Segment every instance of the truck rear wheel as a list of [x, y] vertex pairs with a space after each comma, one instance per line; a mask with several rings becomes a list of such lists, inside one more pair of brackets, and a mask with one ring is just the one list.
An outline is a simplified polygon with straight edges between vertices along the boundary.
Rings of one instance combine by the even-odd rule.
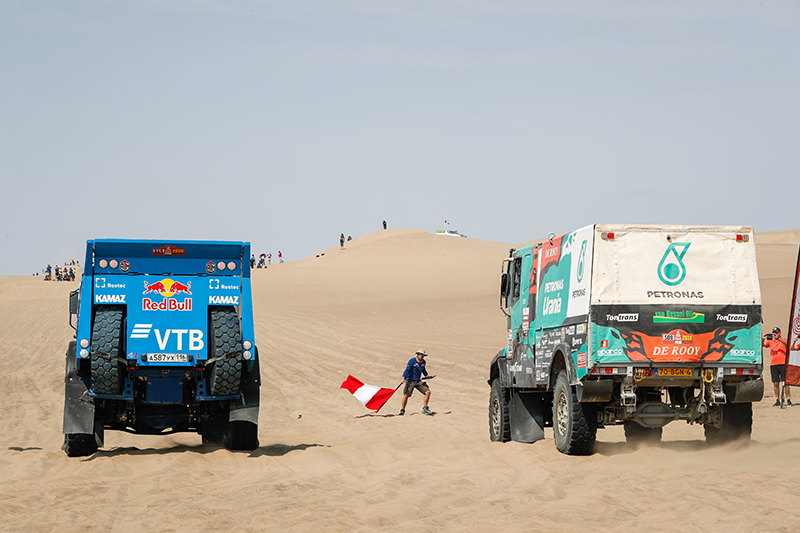
[[210, 352], [208, 357], [217, 359], [212, 364], [209, 381], [212, 395], [217, 396], [226, 396], [235, 394], [239, 391], [242, 368], [242, 343], [239, 319], [235, 309], [229, 308], [218, 308], [210, 311], [210, 329], [211, 333], [209, 346]]
[[489, 431], [491, 441], [500, 442], [506, 442], [510, 440], [510, 431], [509, 410], [507, 392], [501, 385], [499, 379], [495, 379], [492, 383], [489, 401]]
[[257, 449], [259, 444], [258, 437], [258, 427], [255, 423], [244, 421], [231, 421], [229, 427], [229, 433], [225, 443], [225, 447], [230, 450], [244, 450], [251, 451]]
[[125, 356], [122, 345], [123, 337], [123, 312], [121, 308], [105, 306], [97, 309], [92, 327], [91, 353], [91, 375], [92, 389], [96, 394], [111, 395], [117, 395], [121, 393], [122, 378], [124, 370], [119, 360], [113, 358]]
[[704, 425], [705, 436], [707, 444], [712, 445], [719, 445], [734, 441], [741, 440], [749, 442], [752, 430], [752, 403], [741, 403], [739, 404], [724, 404], [721, 406], [722, 410], [722, 423], [720, 427], [716, 427], [709, 425]]
[[554, 390], [553, 407], [553, 418], [554, 438], [556, 446], [559, 451], [568, 455], [589, 455], [593, 453], [596, 440], [597, 422], [596, 407], [591, 404], [583, 404], [577, 400], [577, 396], [570, 386], [566, 371], [561, 371], [557, 378]]
[[78, 457], [89, 456], [97, 452], [98, 446], [94, 434], [66, 434], [64, 444], [62, 447], [68, 456], [69, 457]]
[[626, 440], [630, 444], [653, 445], [658, 444], [662, 438], [663, 428], [661, 427], [651, 428], [642, 426], [636, 422], [632, 421], [624, 421], [624, 429]]

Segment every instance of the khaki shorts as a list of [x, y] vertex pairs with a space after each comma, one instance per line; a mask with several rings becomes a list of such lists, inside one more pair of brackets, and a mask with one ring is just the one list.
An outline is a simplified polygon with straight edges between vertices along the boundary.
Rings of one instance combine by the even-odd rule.
[[423, 394], [430, 390], [427, 384], [421, 381], [416, 381], [406, 380], [403, 394], [406, 396], [411, 396], [415, 388]]

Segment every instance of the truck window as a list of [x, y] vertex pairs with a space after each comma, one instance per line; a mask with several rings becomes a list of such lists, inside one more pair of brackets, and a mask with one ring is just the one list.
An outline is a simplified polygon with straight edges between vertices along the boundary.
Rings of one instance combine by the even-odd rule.
[[513, 283], [512, 302], [511, 306], [519, 299], [520, 293], [521, 278], [522, 266], [522, 258], [517, 257], [514, 261]]

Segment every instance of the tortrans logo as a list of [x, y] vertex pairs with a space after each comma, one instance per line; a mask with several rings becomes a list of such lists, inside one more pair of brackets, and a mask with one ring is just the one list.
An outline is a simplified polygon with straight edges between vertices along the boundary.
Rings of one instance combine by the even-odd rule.
[[165, 311], [192, 311], [192, 299], [188, 297], [179, 303], [173, 296], [183, 293], [191, 296], [191, 282], [184, 284], [165, 277], [160, 281], [149, 283], [145, 280], [144, 284], [145, 290], [142, 294], [160, 294], [164, 299], [160, 302], [153, 301], [149, 298], [143, 298], [142, 305], [142, 310]]
[[606, 315], [607, 321], [612, 322], [639, 322], [639, 313], [621, 313], [616, 315]]
[[746, 323], [748, 315], [746, 314], [729, 314], [725, 315], [717, 314], [716, 317], [717, 321], [732, 323]]
[[671, 243], [667, 249], [658, 266], [658, 275], [660, 280], [665, 284], [671, 286], [675, 286], [679, 284], [684, 280], [686, 273], [686, 268], [682, 260], [689, 248], [691, 243]]

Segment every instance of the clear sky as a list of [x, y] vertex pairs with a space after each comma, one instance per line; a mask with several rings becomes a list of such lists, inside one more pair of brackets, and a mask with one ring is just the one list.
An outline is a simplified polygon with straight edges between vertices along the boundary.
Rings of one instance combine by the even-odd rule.
[[384, 218], [392, 228], [456, 229], [470, 237], [516, 243], [594, 223], [752, 224], [758, 232], [800, 227], [797, 205], [800, 194], [800, 1], [606, 1], [602, 2], [424, 1], [213, 1], [39, 2], [3, 0], [0, 13], [0, 275], [32, 274], [46, 265], [83, 257], [87, 238], [137, 238], [249, 240], [256, 253], [281, 250], [288, 260], [303, 258], [338, 244], [339, 233], [355, 236], [379, 229]]

